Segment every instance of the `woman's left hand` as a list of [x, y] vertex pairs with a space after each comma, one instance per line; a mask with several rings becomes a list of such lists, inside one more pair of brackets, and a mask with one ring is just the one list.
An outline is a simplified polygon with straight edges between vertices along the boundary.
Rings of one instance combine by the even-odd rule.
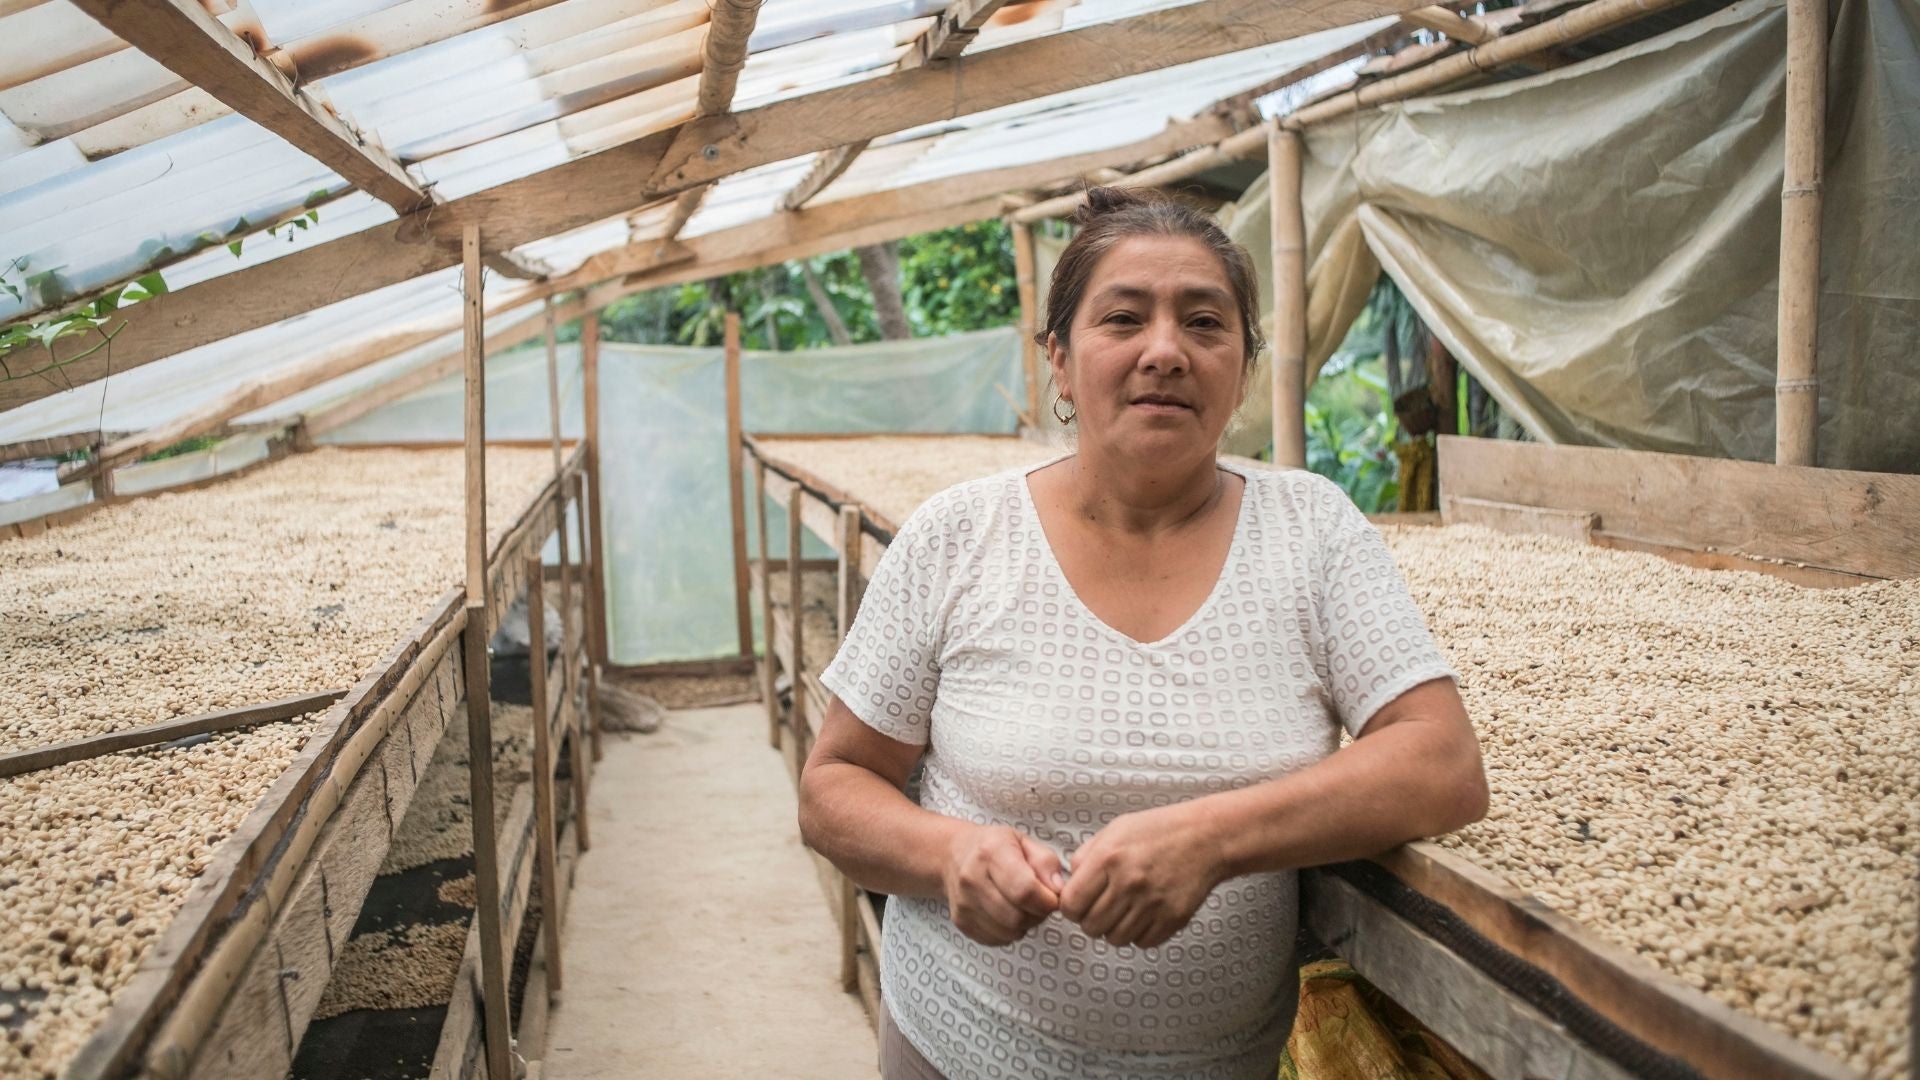
[[1070, 877], [1060, 896], [1060, 913], [1078, 924], [1085, 933], [1115, 946], [1157, 947], [1184, 928], [1221, 878], [1221, 861], [1205, 829], [1204, 813], [1189, 802], [1121, 815], [1100, 830], [1072, 856]]

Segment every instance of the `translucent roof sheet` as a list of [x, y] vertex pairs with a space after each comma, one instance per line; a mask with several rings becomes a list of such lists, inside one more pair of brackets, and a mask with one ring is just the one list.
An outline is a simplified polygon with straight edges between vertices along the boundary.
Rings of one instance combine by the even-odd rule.
[[[114, 36], [67, 0], [0, 3], [0, 283], [0, 322], [28, 318], [159, 268], [176, 290], [395, 220], [395, 211]], [[686, 122], [694, 115], [709, 0], [217, 0], [205, 0], [213, 15], [443, 201], [491, 188]], [[1376, 22], [1117, 80], [878, 138], [815, 205], [949, 177], [1132, 144], [1295, 65], [1374, 32]], [[81, 388], [0, 415], [0, 443], [65, 431], [144, 429], [206, 401], [238, 382], [334, 346], [459, 313], [454, 277], [441, 272], [111, 376], [110, 385]], [[736, 111], [888, 73], [937, 19], [947, 0], [766, 0], [733, 98]], [[969, 46], [969, 54], [1191, 2], [1187, 0], [1011, 0]], [[715, 184], [678, 236], [687, 240], [765, 220], [815, 163], [812, 155], [753, 168]], [[670, 200], [522, 246], [518, 254], [563, 275], [598, 253], [663, 238], [671, 215]], [[425, 346], [303, 395], [308, 406], [426, 358]]]

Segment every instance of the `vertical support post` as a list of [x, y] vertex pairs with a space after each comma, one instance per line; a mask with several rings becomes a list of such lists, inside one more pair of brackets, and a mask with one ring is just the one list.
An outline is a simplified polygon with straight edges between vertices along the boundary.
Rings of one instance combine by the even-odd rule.
[[805, 494], [796, 483], [790, 493], [788, 503], [788, 545], [790, 604], [789, 613], [790, 646], [793, 663], [790, 675], [792, 690], [791, 728], [795, 742], [796, 767], [803, 764], [810, 748], [804, 677], [805, 664], [803, 648], [804, 609], [802, 541], [803, 537], [802, 504]]
[[755, 480], [759, 541], [761, 555], [758, 578], [761, 603], [762, 624], [766, 643], [765, 653], [760, 667], [761, 691], [767, 712], [770, 745], [777, 750], [780, 744], [780, 716], [775, 684], [776, 651], [774, 645], [771, 556], [767, 515], [766, 464], [755, 454]]
[[732, 531], [731, 539], [734, 564], [734, 592], [739, 654], [744, 657], [753, 656], [753, 633], [750, 606], [747, 555], [742, 442], [741, 346], [739, 317], [736, 312], [727, 312], [725, 320], [725, 371], [727, 462]]
[[1007, 224], [1013, 235], [1019, 315], [1022, 367], [1025, 378], [1029, 426], [1037, 428], [1045, 411], [1041, 402], [1042, 392], [1041, 365], [1038, 346], [1034, 340], [1038, 325], [1037, 271], [1032, 225], [1008, 219]]
[[582, 537], [582, 566], [587, 569], [589, 662], [588, 669], [589, 696], [587, 705], [593, 761], [602, 759], [602, 711], [597, 688], [602, 668], [607, 662], [607, 641], [603, 512], [603, 478], [600, 455], [601, 443], [599, 419], [599, 327], [597, 310], [582, 316], [581, 333], [586, 437], [587, 535]]
[[477, 225], [466, 225], [462, 235], [464, 327], [466, 530], [466, 609], [462, 637], [467, 701], [470, 787], [476, 903], [481, 963], [484, 1040], [490, 1077], [510, 1077], [510, 1018], [502, 931], [497, 842], [495, 836], [488, 642], [490, 633], [487, 591], [484, 342], [480, 231]]
[[1304, 408], [1307, 339], [1306, 324], [1307, 303], [1304, 213], [1301, 188], [1302, 150], [1299, 134], [1274, 125], [1269, 128], [1268, 147], [1270, 174], [1274, 295], [1272, 345], [1272, 401], [1273, 461], [1281, 466], [1306, 467]]
[[1787, 52], [1784, 184], [1782, 189], [1776, 382], [1776, 462], [1780, 465], [1817, 465], [1818, 382], [1817, 349], [1827, 45], [1827, 0], [1789, 0], [1787, 7]]
[[[527, 609], [530, 636], [529, 671], [532, 709], [533, 747], [534, 822], [542, 911], [542, 933], [546, 948], [549, 995], [562, 989], [560, 959], [560, 913], [556, 845], [558, 828], [553, 790], [554, 755], [552, 745], [552, 716], [548, 709], [548, 660], [544, 631], [544, 576], [541, 558], [537, 553], [527, 557], [528, 590]], [[563, 664], [567, 661], [564, 646], [561, 655]]]
[[[574, 608], [568, 511], [570, 501], [581, 524], [584, 544], [586, 503], [581, 496], [583, 485], [580, 475], [575, 475], [571, 493], [563, 479], [558, 486], [559, 515], [558, 530], [559, 592], [562, 629], [562, 700], [568, 714], [579, 716], [579, 669], [573, 658], [574, 637], [573, 624]], [[548, 389], [552, 450], [556, 479], [564, 475], [562, 410], [557, 361], [557, 331], [553, 303], [550, 297], [545, 302]], [[571, 767], [575, 797], [577, 842], [581, 852], [589, 849], [585, 794], [587, 786], [584, 757], [579, 751], [584, 725], [576, 723], [567, 743], [572, 748]], [[553, 967], [551, 990], [560, 989], [558, 966]], [[590, 631], [591, 619], [582, 619], [583, 629]], [[549, 951], [557, 956], [557, 941]], [[557, 835], [559, 827], [557, 815], [554, 826]], [[593, 699], [597, 703], [597, 683]]]
[[[844, 641], [857, 614], [861, 591], [860, 573], [861, 511], [857, 506], [844, 505], [840, 508], [838, 524], [838, 587], [836, 613], [839, 639]], [[866, 901], [850, 877], [841, 875], [840, 905], [841, 983], [844, 991], [858, 991], [858, 956], [860, 929], [858, 905]]]
[[[574, 793], [576, 842], [580, 852], [587, 852], [591, 846], [588, 812], [588, 800], [590, 789], [589, 763], [587, 749], [590, 712], [597, 709], [598, 698], [597, 667], [591, 657], [591, 643], [592, 590], [588, 582], [581, 581], [582, 606], [588, 609], [589, 632], [581, 646], [588, 654], [584, 663], [589, 711], [582, 711], [576, 699], [568, 699], [574, 713], [574, 724], [568, 738], [570, 768]], [[584, 473], [575, 473], [574, 480], [576, 504], [585, 506], [587, 483]], [[583, 523], [581, 565], [584, 571], [588, 564], [590, 550], [596, 558], [598, 553], [590, 547]]]

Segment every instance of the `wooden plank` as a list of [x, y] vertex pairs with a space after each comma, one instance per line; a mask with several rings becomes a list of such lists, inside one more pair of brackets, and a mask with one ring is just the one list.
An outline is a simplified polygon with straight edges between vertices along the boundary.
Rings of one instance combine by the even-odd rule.
[[[118, 313], [111, 370], [120, 371], [455, 264], [459, 258], [449, 245], [469, 225], [484, 224], [495, 249], [507, 249], [615, 216], [666, 195], [741, 171], [913, 127], [1179, 64], [1256, 47], [1418, 6], [1417, 0], [1203, 0], [992, 49], [941, 69], [899, 72], [777, 102], [747, 112], [697, 119], [363, 231], [143, 301]], [[18, 349], [0, 358], [23, 375], [0, 383], [0, 411], [100, 378], [109, 370], [104, 355], [75, 361], [71, 345], [66, 355], [35, 362]], [[62, 370], [62, 382], [32, 376], [52, 367]]]
[[530, 556], [530, 585], [526, 593], [531, 643], [529, 671], [533, 715], [532, 784], [534, 807], [533, 820], [543, 913], [542, 933], [550, 963], [546, 973], [547, 989], [557, 992], [562, 986], [556, 841], [558, 832], [553, 787], [554, 756], [550, 721], [557, 711], [549, 709], [547, 660], [544, 629], [545, 607], [538, 554]]
[[1558, 980], [1581, 1001], [1642, 1042], [1692, 1064], [1711, 1080], [1742, 1078], [1833, 1078], [1853, 1075], [1823, 1055], [1697, 991], [1633, 955], [1598, 939], [1591, 932], [1494, 874], [1431, 843], [1409, 844], [1372, 860], [1418, 892], [1442, 904], [1488, 940]]
[[960, 57], [973, 43], [981, 29], [1003, 5], [1007, 0], [954, 0], [897, 64], [901, 71], [929, 65], [942, 64]]
[[469, 806], [473, 834], [478, 948], [481, 961], [481, 1015], [487, 1062], [490, 1076], [510, 1076], [510, 1026], [507, 975], [507, 942], [502, 936], [500, 863], [496, 839], [491, 761], [492, 743], [488, 669], [487, 634], [484, 630], [483, 608], [469, 606], [467, 627], [462, 635], [466, 680], [466, 709], [469, 750]]
[[87, 450], [100, 444], [103, 440], [103, 434], [95, 431], [28, 439], [0, 445], [0, 463], [52, 457], [77, 451]]
[[766, 646], [759, 668], [761, 696], [767, 713], [770, 744], [777, 749], [780, 743], [780, 724], [779, 705], [775, 688], [776, 637], [772, 599], [772, 576], [769, 541], [768, 507], [771, 496], [769, 484], [772, 479], [764, 462], [756, 452], [754, 462], [759, 548], [759, 562], [758, 590], [761, 600], [762, 630]]
[[226, 731], [289, 719], [328, 708], [347, 694], [343, 689], [279, 699], [273, 702], [214, 711], [32, 749], [0, 754], [0, 779], [76, 761], [218, 731]]
[[1633, 1080], [1631, 1074], [1579, 1040], [1563, 1026], [1477, 968], [1338, 877], [1311, 869], [1301, 875], [1301, 920], [1363, 976], [1480, 1067], [1499, 1077], [1553, 1077], [1565, 1080]]
[[1592, 512], [1538, 507], [1480, 498], [1448, 495], [1441, 498], [1442, 518], [1446, 524], [1476, 524], [1502, 532], [1551, 535], [1588, 544], [1601, 523], [1600, 516]]
[[196, 0], [74, 0], [74, 4], [122, 39], [237, 112], [284, 139], [358, 187], [405, 214], [429, 203], [430, 199], [399, 163], [349, 126], [332, 109], [315, 103], [275, 66], [257, 57], [254, 48], [220, 23]]
[[1877, 578], [1920, 577], [1920, 476], [1824, 469], [1605, 448], [1563, 446], [1443, 436], [1438, 454], [1442, 494], [1482, 498], [1547, 508], [1597, 513], [1606, 536], [1713, 552], [1725, 552]]
[[726, 451], [734, 579], [734, 600], [739, 654], [744, 657], [753, 655], [753, 634], [749, 600], [743, 463], [740, 319], [738, 313], [730, 311], [726, 313], [724, 329], [726, 436]]
[[[582, 537], [581, 564], [588, 569], [587, 586], [589, 601], [589, 705], [591, 738], [595, 762], [601, 759], [603, 722], [598, 692], [598, 673], [608, 662], [605, 570], [602, 554], [606, 533], [603, 525], [599, 385], [599, 309], [592, 306], [582, 318], [581, 335], [585, 409], [585, 474], [587, 517], [587, 535]], [[582, 848], [588, 847], [583, 835]]]
[[807, 738], [808, 725], [804, 679], [805, 654], [803, 649], [804, 617], [804, 580], [802, 566], [804, 492], [797, 485], [788, 493], [788, 587], [789, 591], [788, 624], [789, 674], [792, 685], [792, 703], [789, 713], [789, 725], [794, 735], [796, 756], [803, 763], [811, 747]]

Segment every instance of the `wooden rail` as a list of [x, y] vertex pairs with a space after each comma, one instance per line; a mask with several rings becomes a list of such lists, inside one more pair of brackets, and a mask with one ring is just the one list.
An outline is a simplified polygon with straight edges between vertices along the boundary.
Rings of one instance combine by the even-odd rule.
[[0, 779], [108, 754], [165, 743], [184, 738], [281, 721], [324, 709], [346, 695], [346, 690], [333, 690], [315, 694], [300, 695], [262, 704], [220, 710], [0, 755]]
[[[1440, 471], [1446, 521], [1469, 520], [1515, 531], [1545, 532], [1607, 546], [1639, 546], [1696, 565], [1700, 556], [1815, 584], [1859, 583], [1875, 576], [1920, 576], [1920, 479], [1605, 450], [1448, 438], [1441, 442]], [[1844, 1065], [1654, 969], [1494, 874], [1428, 843], [1414, 843], [1365, 862], [1434, 903], [1542, 985], [1553, 986], [1645, 1054], [1674, 1058], [1709, 1078], [1853, 1078]], [[1344, 880], [1311, 870], [1304, 877], [1303, 917], [1342, 948], [1346, 959], [1446, 1039], [1502, 1074], [1618, 1078], [1635, 1074], [1571, 1033], [1566, 1025]], [[827, 480], [745, 438], [762, 498], [790, 505], [796, 519], [842, 556], [843, 581], [868, 577], [897, 527]], [[795, 673], [796, 696], [826, 693], [805, 669], [789, 615], [768, 605], [769, 666]], [[825, 883], [856, 956], [879, 940], [848, 919], [838, 876]], [[764, 598], [776, 587], [764, 560], [755, 580]], [[863, 517], [857, 528], [846, 528], [849, 509]], [[1411, 523], [1440, 524], [1432, 514]]]

